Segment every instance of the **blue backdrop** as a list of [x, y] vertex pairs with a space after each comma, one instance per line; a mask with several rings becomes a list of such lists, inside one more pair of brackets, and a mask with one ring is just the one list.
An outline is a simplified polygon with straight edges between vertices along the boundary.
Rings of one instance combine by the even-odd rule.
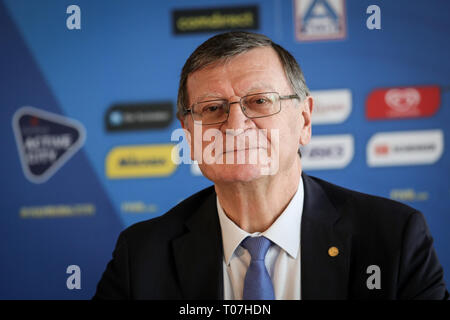
[[[81, 299], [90, 298], [111, 254], [119, 232], [133, 223], [162, 214], [182, 199], [211, 184], [206, 178], [193, 174], [189, 165], [179, 165], [170, 176], [110, 179], [105, 172], [105, 160], [110, 151], [116, 146], [168, 144], [173, 130], [179, 128], [179, 121], [173, 120], [167, 128], [113, 133], [106, 131], [104, 123], [105, 112], [113, 105], [121, 102], [172, 101], [174, 109], [180, 71], [189, 54], [213, 33], [174, 35], [172, 28], [172, 10], [179, 9], [255, 5], [259, 7], [259, 32], [267, 35], [291, 52], [301, 64], [309, 87], [313, 90], [348, 88], [352, 93], [352, 112], [343, 123], [313, 126], [313, 135], [352, 134], [354, 141], [354, 156], [345, 168], [307, 171], [311, 174], [352, 189], [389, 198], [393, 196], [393, 190], [408, 190], [419, 196], [400, 199], [424, 213], [435, 241], [435, 247], [446, 272], [446, 283], [450, 280], [449, 228], [450, 224], [450, 155], [446, 147], [438, 161], [432, 164], [377, 167], [368, 167], [366, 149], [369, 139], [378, 132], [437, 129], [444, 131], [444, 145], [450, 138], [450, 96], [443, 90], [438, 112], [431, 117], [378, 121], [369, 121], [365, 114], [366, 98], [375, 88], [404, 86], [435, 85], [444, 88], [450, 84], [449, 40], [450, 22], [450, 1], [413, 1], [345, 0], [346, 37], [340, 40], [300, 42], [295, 39], [294, 2], [286, 0], [218, 1], [200, 0], [178, 1], [44, 1], [4, 0], [0, 3], [0, 96], [2, 145], [0, 235], [0, 299]], [[14, 113], [23, 106], [30, 106], [79, 121], [85, 127], [86, 139], [81, 149], [44, 183], [35, 184], [27, 179], [22, 169], [12, 124]], [[26, 216], [27, 210], [60, 205], [73, 206], [86, 203], [93, 208], [89, 214], [61, 216]], [[366, 27], [367, 7], [376, 3], [381, 9], [381, 30], [370, 30]], [[77, 4], [81, 10], [81, 30], [69, 30], [66, 26], [67, 6]], [[69, 290], [66, 285], [68, 265], [78, 265], [81, 270], [81, 289]]]

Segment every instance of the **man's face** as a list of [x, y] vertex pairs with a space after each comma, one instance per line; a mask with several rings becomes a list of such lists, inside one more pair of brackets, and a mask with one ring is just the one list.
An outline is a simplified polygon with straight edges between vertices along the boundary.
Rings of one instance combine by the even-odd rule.
[[[182, 123], [183, 128], [190, 132], [191, 158], [197, 160], [202, 173], [209, 179], [215, 183], [224, 182], [246, 182], [261, 178], [266, 175], [268, 157], [272, 162], [272, 174], [286, 174], [298, 160], [298, 150], [299, 144], [305, 145], [309, 142], [311, 134], [311, 115], [313, 104], [312, 98], [309, 97], [302, 102], [294, 99], [281, 101], [281, 111], [269, 117], [250, 119], [245, 116], [238, 103], [230, 106], [229, 117], [225, 123], [213, 125], [202, 125], [195, 123], [190, 115], [186, 115], [186, 123]], [[251, 94], [266, 92], [277, 92], [281, 96], [294, 94], [277, 55], [273, 48], [266, 47], [254, 49], [232, 58], [226, 63], [214, 64], [190, 74], [187, 81], [187, 89], [189, 100], [189, 106], [197, 102], [214, 99], [226, 99], [231, 102], [239, 101], [241, 97]], [[203, 136], [208, 129], [215, 129], [219, 136], [207, 139]], [[205, 161], [205, 154], [211, 154], [216, 160], [221, 158], [222, 161]], [[200, 147], [193, 153], [195, 142]], [[226, 146], [234, 140], [233, 147]], [[238, 158], [245, 159], [245, 163], [241, 163]], [[256, 162], [248, 160], [258, 158]], [[242, 139], [244, 135], [251, 138]], [[222, 144], [217, 143], [221, 137]]]

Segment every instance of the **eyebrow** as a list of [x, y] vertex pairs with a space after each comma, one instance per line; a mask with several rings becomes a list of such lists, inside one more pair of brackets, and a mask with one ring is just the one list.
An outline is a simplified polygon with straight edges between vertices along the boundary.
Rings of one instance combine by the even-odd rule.
[[195, 99], [193, 103], [204, 101], [206, 99], [226, 99], [219, 93], [207, 93], [200, 96]]
[[[273, 92], [275, 91], [272, 86], [267, 84], [267, 83], [262, 82], [258, 82], [256, 83], [246, 90], [246, 92], [243, 96], [247, 95], [252, 93], [252, 91], [265, 92]], [[201, 95], [195, 99], [193, 103], [218, 99], [222, 99], [227, 100], [227, 98], [223, 97], [223, 95], [217, 92], [212, 92]], [[205, 100], [208, 99], [210, 100]]]

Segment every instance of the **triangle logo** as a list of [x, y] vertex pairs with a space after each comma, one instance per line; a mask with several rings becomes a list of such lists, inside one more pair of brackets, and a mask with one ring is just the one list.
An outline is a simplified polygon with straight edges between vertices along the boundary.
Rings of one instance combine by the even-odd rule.
[[31, 107], [22, 107], [15, 112], [12, 123], [17, 146], [22, 167], [25, 177], [30, 181], [34, 183], [41, 183], [45, 182], [54, 174], [83, 146], [86, 136], [84, 126], [78, 121], [52, 113]]

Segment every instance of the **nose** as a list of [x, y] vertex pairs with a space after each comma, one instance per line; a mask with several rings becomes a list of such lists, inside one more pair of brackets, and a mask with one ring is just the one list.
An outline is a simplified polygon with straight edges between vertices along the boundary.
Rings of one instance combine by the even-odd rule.
[[246, 122], [248, 118], [246, 116], [243, 112], [240, 105], [239, 101], [234, 101], [236, 102], [231, 102], [230, 105], [229, 113], [227, 122], [224, 125], [229, 129], [240, 129], [245, 128]]

